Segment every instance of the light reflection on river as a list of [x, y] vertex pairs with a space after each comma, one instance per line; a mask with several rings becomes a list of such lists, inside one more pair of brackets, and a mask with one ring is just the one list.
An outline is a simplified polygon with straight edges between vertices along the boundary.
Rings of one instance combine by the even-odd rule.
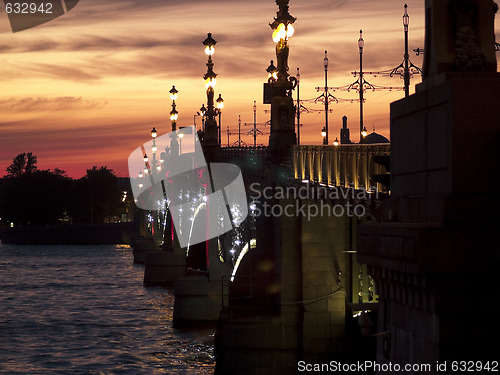
[[20, 246], [0, 244], [0, 374], [69, 374], [73, 375], [84, 374], [212, 374], [214, 366], [211, 331], [180, 331], [172, 328], [173, 296], [171, 292], [161, 287], [143, 288], [143, 267], [133, 264], [132, 250], [127, 246]]

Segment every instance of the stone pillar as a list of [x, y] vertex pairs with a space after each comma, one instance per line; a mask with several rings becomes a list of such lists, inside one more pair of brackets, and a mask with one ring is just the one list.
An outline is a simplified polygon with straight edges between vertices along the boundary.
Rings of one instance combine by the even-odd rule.
[[358, 231], [358, 259], [368, 265], [370, 274], [375, 278], [381, 302], [378, 325], [379, 337], [377, 356], [379, 362], [433, 364], [432, 373], [437, 373], [436, 362], [450, 361], [473, 360], [491, 361], [499, 355], [491, 341], [500, 331], [498, 325], [482, 306], [498, 301], [500, 294], [495, 275], [500, 256], [496, 227], [497, 213], [493, 207], [500, 207], [500, 188], [496, 181], [500, 171], [497, 161], [497, 151], [500, 140], [500, 108], [496, 99], [500, 92], [500, 74], [496, 73], [496, 63], [493, 50], [493, 25], [494, 3], [490, 0], [462, 0], [436, 1], [426, 0], [426, 49], [424, 82], [418, 86], [414, 95], [391, 104], [391, 198], [382, 205], [382, 223], [362, 226]]
[[433, 77], [433, 84], [425, 81], [416, 94], [391, 104], [391, 180], [392, 198], [382, 206], [383, 223], [362, 226], [358, 232], [358, 260], [369, 265], [369, 273], [375, 278], [382, 305], [379, 324], [378, 360], [402, 363], [434, 363], [446, 360], [492, 360], [497, 355], [490, 340], [499, 333], [499, 329], [481, 305], [488, 305], [500, 297], [500, 292], [495, 275], [500, 256], [500, 250], [497, 239], [497, 213], [493, 207], [500, 207], [500, 189], [496, 181], [499, 171], [496, 154], [500, 140], [500, 108], [495, 102], [500, 92], [500, 74], [486, 72], [468, 73], [446, 72]]

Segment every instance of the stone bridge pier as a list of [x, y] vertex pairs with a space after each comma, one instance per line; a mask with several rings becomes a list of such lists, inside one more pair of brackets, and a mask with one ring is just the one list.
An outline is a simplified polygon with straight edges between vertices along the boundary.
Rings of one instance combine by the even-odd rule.
[[[496, 338], [500, 332], [495, 310], [500, 296], [496, 274], [500, 258], [497, 223], [500, 200], [498, 149], [500, 138], [500, 107], [497, 103], [500, 91], [500, 74], [496, 73], [496, 63], [493, 48], [493, 4], [492, 0], [459, 2], [426, 0], [426, 39], [423, 83], [417, 86], [416, 94], [391, 104], [391, 198], [382, 205], [382, 222], [361, 226], [358, 232], [358, 257], [360, 262], [368, 264], [369, 273], [375, 278], [380, 299], [377, 353], [378, 362], [403, 364], [428, 363], [433, 365], [433, 373], [437, 373], [436, 362], [455, 361], [492, 361], [498, 358]], [[471, 36], [467, 52], [459, 41], [465, 35]], [[471, 59], [471, 65], [464, 62], [467, 57]]]

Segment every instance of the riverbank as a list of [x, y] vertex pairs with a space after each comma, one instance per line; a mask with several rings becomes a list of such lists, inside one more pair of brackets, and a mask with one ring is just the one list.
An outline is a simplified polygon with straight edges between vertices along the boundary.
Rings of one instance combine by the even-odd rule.
[[111, 224], [88, 224], [70, 225], [48, 226], [38, 226], [7, 228], [0, 229], [0, 238], [2, 243], [35, 245], [56, 244], [78, 245], [83, 244], [130, 244], [134, 231], [134, 227], [133, 223], [113, 223]]

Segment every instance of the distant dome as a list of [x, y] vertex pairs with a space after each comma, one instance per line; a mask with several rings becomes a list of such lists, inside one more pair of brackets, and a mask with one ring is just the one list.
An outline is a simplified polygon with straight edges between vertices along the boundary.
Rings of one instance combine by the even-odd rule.
[[385, 137], [377, 133], [373, 132], [372, 133], [368, 135], [362, 139], [361, 144], [386, 144], [391, 142]]

